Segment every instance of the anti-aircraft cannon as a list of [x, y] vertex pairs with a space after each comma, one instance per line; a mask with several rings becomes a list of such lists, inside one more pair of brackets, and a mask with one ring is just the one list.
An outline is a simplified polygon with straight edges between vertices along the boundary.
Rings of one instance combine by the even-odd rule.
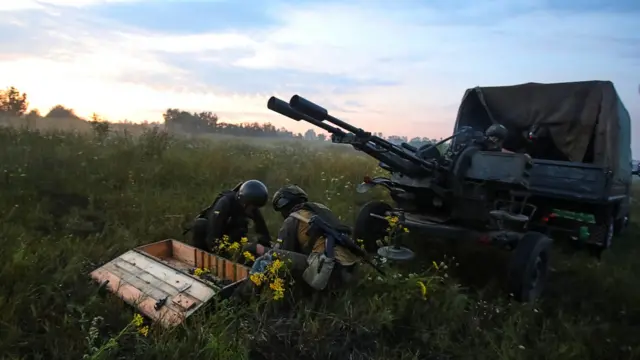
[[[327, 110], [295, 94], [288, 103], [272, 96], [267, 103], [269, 109], [297, 121], [303, 120], [330, 133], [332, 143], [348, 144], [380, 161], [380, 167], [390, 172], [390, 177], [365, 178], [356, 190], [362, 193], [378, 185], [386, 188], [395, 204], [373, 201], [364, 205], [359, 214], [353, 232], [354, 238], [364, 240], [366, 249], [392, 260], [409, 260], [414, 254], [397, 241], [388, 246], [379, 246], [379, 240], [385, 236], [388, 217], [395, 217], [400, 224], [412, 230], [424, 232], [434, 237], [453, 239], [472, 239], [481, 243], [512, 251], [508, 269], [508, 291], [519, 301], [530, 301], [540, 296], [549, 269], [549, 254], [552, 240], [543, 234], [529, 230], [529, 222], [537, 208], [528, 203], [529, 192], [528, 171], [531, 167], [531, 158], [524, 154], [501, 152], [485, 133], [475, 131], [470, 127], [462, 127], [450, 137], [438, 143], [417, 148], [405, 143], [397, 145], [347, 123], [328, 114]], [[438, 145], [454, 138], [454, 145], [442, 154], [438, 149]]]

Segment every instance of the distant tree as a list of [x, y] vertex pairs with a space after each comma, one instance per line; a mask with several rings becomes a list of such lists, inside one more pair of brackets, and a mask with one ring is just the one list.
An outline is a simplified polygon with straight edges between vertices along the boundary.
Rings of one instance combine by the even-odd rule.
[[38, 119], [42, 117], [38, 109], [33, 109], [27, 113], [26, 116], [27, 119], [32, 120]]
[[323, 142], [326, 141], [327, 138], [325, 134], [318, 134], [317, 136], [318, 140], [323, 141]]
[[309, 129], [305, 132], [304, 137], [307, 140], [316, 140], [317, 138], [317, 136], [314, 130], [313, 129]]
[[0, 91], [0, 112], [2, 112], [14, 116], [23, 116], [27, 109], [29, 104], [27, 100], [27, 93], [20, 93], [15, 87], [11, 86], [5, 90]]
[[96, 140], [100, 142], [104, 141], [107, 137], [110, 131], [110, 126], [108, 122], [99, 115], [97, 113], [93, 113], [91, 117], [90, 123], [93, 129], [95, 136]]
[[73, 109], [67, 108], [62, 105], [58, 104], [60, 105], [56, 105], [50, 109], [45, 118], [74, 118], [79, 119], [79, 118], [75, 113]]
[[210, 126], [214, 128], [217, 126], [218, 118], [217, 114], [215, 114], [209, 111], [205, 111], [207, 112], [200, 112], [197, 116], [198, 118], [204, 122], [205, 122]]
[[166, 110], [163, 116], [166, 129], [172, 131], [180, 130], [189, 133], [210, 133], [216, 130], [218, 120], [218, 116], [210, 112], [191, 113], [177, 109], [170, 108]]

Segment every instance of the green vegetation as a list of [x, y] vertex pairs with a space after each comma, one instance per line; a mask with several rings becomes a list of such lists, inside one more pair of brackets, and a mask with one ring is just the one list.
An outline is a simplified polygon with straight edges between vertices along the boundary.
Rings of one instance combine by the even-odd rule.
[[[23, 126], [33, 129], [49, 129], [86, 130], [91, 131], [99, 127], [104, 134], [109, 130], [126, 130], [138, 133], [142, 130], [162, 125], [169, 133], [201, 137], [206, 136], [210, 137], [215, 135], [238, 136], [257, 138], [299, 139], [325, 142], [329, 140], [325, 134], [316, 134], [316, 130], [311, 128], [304, 133], [294, 133], [282, 127], [276, 128], [272, 123], [245, 123], [237, 124], [220, 121], [218, 115], [210, 111], [191, 112], [173, 108], [169, 108], [162, 114], [163, 124], [145, 121], [141, 124], [134, 124], [126, 120], [119, 122], [109, 121], [94, 113], [88, 122], [75, 114], [74, 110], [62, 105], [55, 105], [42, 117], [37, 109], [33, 109], [27, 113], [29, 107], [28, 96], [14, 87], [10, 87], [4, 90], [0, 90], [0, 125]], [[405, 136], [390, 135], [386, 139], [394, 143], [406, 142], [417, 147], [436, 142], [437, 140], [424, 137], [414, 137], [410, 139]], [[377, 133], [379, 137], [384, 137], [382, 133]]]
[[[156, 129], [143, 132], [139, 137], [114, 132], [74, 133], [58, 131], [46, 132], [0, 128], [0, 242], [0, 353], [7, 359], [114, 359], [347, 359], [630, 359], [640, 357], [640, 290], [637, 280], [640, 275], [639, 246], [632, 240], [639, 227], [633, 222], [628, 237], [618, 239], [601, 264], [583, 254], [555, 254], [551, 284], [545, 301], [531, 306], [511, 302], [483, 280], [501, 264], [493, 253], [474, 249], [455, 250], [416, 238], [421, 257], [415, 264], [406, 264], [384, 280], [373, 273], [365, 274], [361, 285], [343, 294], [301, 300], [292, 305], [286, 300], [251, 303], [247, 306], [223, 303], [214, 311], [198, 313], [183, 326], [168, 332], [152, 325], [145, 336], [139, 333], [133, 310], [114, 296], [100, 294], [87, 273], [136, 245], [168, 238], [182, 239], [182, 227], [219, 192], [245, 178], [261, 178], [273, 192], [280, 185], [293, 181], [308, 190], [311, 197], [325, 203], [350, 224], [364, 199], [352, 190], [363, 176], [377, 171], [375, 161], [342, 146], [310, 147], [308, 142], [259, 143], [240, 138], [211, 141], [177, 140]], [[264, 212], [274, 234], [280, 220], [269, 208]]]

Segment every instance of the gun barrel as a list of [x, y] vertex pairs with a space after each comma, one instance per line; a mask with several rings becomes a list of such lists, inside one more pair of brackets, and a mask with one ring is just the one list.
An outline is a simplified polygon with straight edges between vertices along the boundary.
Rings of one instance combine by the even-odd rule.
[[280, 114], [288, 117], [294, 120], [299, 121], [303, 119], [303, 116], [304, 115], [293, 109], [284, 101], [272, 96], [268, 101], [267, 105], [268, 109], [269, 109]]
[[[364, 152], [378, 160], [392, 167], [397, 171], [407, 174], [417, 175], [427, 169], [434, 169], [434, 164], [418, 157], [412, 149], [406, 149], [349, 124], [328, 114], [326, 109], [298, 95], [294, 95], [289, 103], [272, 96], [269, 100], [267, 105], [269, 109], [297, 121], [304, 120], [336, 136], [336, 140], [332, 137], [334, 142], [351, 144], [356, 149]], [[331, 126], [329, 122], [337, 126]]]
[[326, 109], [298, 95], [295, 95], [290, 99], [289, 104], [292, 108], [297, 110], [302, 113], [310, 116], [321, 121], [325, 120], [349, 132], [359, 135], [367, 133], [363, 129], [357, 128], [345, 122], [330, 115]]
[[304, 120], [330, 133], [334, 134], [338, 133], [338, 134], [343, 132], [339, 129], [331, 126], [298, 111], [290, 107], [290, 105], [284, 101], [273, 96], [268, 100], [267, 107], [271, 110], [297, 121]]

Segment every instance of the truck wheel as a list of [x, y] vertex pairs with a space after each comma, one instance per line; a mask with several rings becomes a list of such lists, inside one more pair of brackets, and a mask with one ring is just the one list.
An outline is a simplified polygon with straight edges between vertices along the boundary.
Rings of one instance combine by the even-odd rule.
[[605, 220], [592, 226], [592, 232], [587, 245], [590, 255], [595, 257], [600, 260], [604, 251], [610, 248], [615, 234], [615, 219], [612, 213], [605, 218]]
[[517, 301], [524, 302], [534, 301], [540, 297], [547, 279], [549, 268], [549, 263], [552, 240], [545, 235], [537, 232], [527, 232], [518, 242], [515, 249], [510, 258], [508, 280], [508, 292], [512, 294]]
[[364, 241], [365, 250], [369, 253], [376, 254], [379, 247], [376, 242], [384, 238], [387, 234], [388, 223], [386, 221], [370, 216], [372, 213], [377, 215], [384, 216], [386, 212], [392, 210], [391, 205], [382, 201], [370, 201], [361, 207], [355, 222], [353, 234], [353, 240], [357, 242], [359, 240]]

